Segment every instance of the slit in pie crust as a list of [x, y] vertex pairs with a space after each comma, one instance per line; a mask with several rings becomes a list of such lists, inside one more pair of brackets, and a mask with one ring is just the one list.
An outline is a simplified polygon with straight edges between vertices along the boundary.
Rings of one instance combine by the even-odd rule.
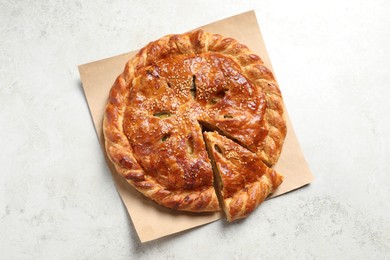
[[[217, 196], [212, 165], [205, 143], [209, 146], [210, 155], [219, 151], [209, 144], [217, 143], [221, 152], [226, 151], [227, 147], [235, 146], [239, 157], [254, 159], [262, 167], [247, 169], [248, 164], [223, 164], [235, 168], [234, 174], [248, 179], [251, 174], [260, 180], [270, 172], [272, 167], [278, 160], [286, 133], [286, 127], [283, 103], [281, 93], [271, 71], [265, 67], [261, 59], [245, 46], [233, 39], [199, 30], [179, 35], [169, 35], [150, 43], [128, 62], [122, 74], [118, 76], [110, 92], [104, 116], [103, 127], [107, 154], [119, 173], [137, 190], [160, 205], [177, 210], [196, 212], [219, 211], [220, 207]], [[279, 185], [271, 182], [267, 189], [260, 185], [261, 197], [256, 198], [256, 206]], [[226, 213], [228, 220], [244, 217], [251, 211], [247, 208], [241, 213]], [[244, 187], [236, 192], [237, 196], [255, 196]], [[224, 190], [230, 187], [227, 181], [222, 188], [222, 195], [227, 194]], [[215, 131], [215, 133], [205, 133], [204, 139], [202, 131]], [[221, 161], [219, 157], [213, 156], [217, 163]], [[225, 210], [230, 207], [223, 203]]]

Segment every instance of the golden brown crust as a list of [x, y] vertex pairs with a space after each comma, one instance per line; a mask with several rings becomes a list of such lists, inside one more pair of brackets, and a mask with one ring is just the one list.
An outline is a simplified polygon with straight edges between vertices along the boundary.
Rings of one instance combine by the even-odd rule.
[[233, 141], [215, 132], [205, 132], [204, 135], [210, 156], [212, 159], [215, 173], [216, 173], [224, 211], [228, 221], [233, 221], [237, 219], [244, 218], [262, 203], [268, 195], [272, 193], [283, 181], [283, 177], [275, 171], [264, 164], [258, 155], [249, 151]]
[[286, 132], [282, 99], [276, 82], [272, 74], [264, 65], [259, 57], [251, 53], [247, 47], [233, 39], [198, 31], [177, 35], [169, 35], [149, 44], [128, 62], [123, 72], [116, 80], [110, 92], [103, 123], [106, 151], [117, 170], [136, 189], [161, 205], [180, 210], [199, 212], [220, 210], [213, 184], [213, 173], [202, 137], [202, 127], [216, 130], [235, 140], [255, 153], [268, 165], [273, 165], [279, 157]]

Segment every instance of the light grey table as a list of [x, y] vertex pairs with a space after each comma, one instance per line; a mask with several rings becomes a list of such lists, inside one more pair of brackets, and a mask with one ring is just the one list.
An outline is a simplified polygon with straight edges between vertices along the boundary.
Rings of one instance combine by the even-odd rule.
[[[390, 3], [386, 1], [229, 1], [151, 1], [63, 1], [2, 1], [0, 8], [0, 259], [124, 259], [128, 258], [211, 259], [390, 259]], [[317, 180], [309, 186], [275, 199], [265, 204], [245, 221], [230, 225], [221, 221], [145, 244], [140, 243], [113, 184], [98, 143], [79, 79], [77, 65], [137, 49], [152, 40], [169, 33], [176, 33], [255, 8], [272, 62], [291, 118], [310, 167]]]

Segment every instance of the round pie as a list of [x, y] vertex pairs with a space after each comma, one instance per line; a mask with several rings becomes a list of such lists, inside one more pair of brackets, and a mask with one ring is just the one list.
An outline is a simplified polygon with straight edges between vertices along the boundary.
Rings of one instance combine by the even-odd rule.
[[217, 211], [223, 208], [229, 220], [245, 217], [279, 186], [283, 179], [281, 175], [270, 169], [278, 160], [286, 133], [286, 127], [283, 103], [280, 91], [271, 71], [265, 67], [260, 57], [254, 54], [244, 45], [232, 39], [199, 30], [179, 35], [169, 35], [150, 43], [139, 51], [127, 64], [123, 72], [116, 80], [110, 92], [106, 108], [103, 125], [106, 150], [118, 173], [124, 177], [137, 190], [160, 205], [178, 210], [196, 212]]

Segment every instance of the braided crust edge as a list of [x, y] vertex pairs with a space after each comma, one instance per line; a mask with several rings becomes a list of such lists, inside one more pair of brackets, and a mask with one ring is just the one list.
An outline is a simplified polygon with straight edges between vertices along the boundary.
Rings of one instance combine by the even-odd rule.
[[266, 173], [262, 175], [258, 181], [251, 183], [246, 189], [234, 194], [232, 197], [226, 198], [223, 202], [224, 211], [229, 222], [246, 217], [260, 205], [267, 197], [269, 195], [283, 182], [283, 176], [279, 174], [271, 168], [267, 168]]
[[210, 52], [218, 52], [231, 58], [241, 67], [246, 77], [265, 93], [267, 106], [265, 114], [266, 127], [268, 130], [268, 134], [263, 144], [258, 147], [257, 153], [266, 164], [271, 165], [275, 164], [278, 160], [286, 133], [286, 127], [283, 103], [280, 91], [271, 71], [265, 67], [260, 57], [254, 54], [244, 45], [231, 38], [226, 38], [220, 35], [205, 33], [201, 29], [193, 32], [177, 35], [168, 35], [156, 41], [150, 43], [139, 51], [126, 65], [124, 71], [117, 78], [110, 91], [103, 121], [103, 127], [106, 150], [109, 158], [113, 163], [118, 173], [126, 178], [127, 182], [143, 194], [160, 204], [173, 209], [196, 212], [215, 211], [219, 210], [219, 203], [213, 186], [195, 191], [169, 191], [156, 182], [147, 175], [134, 157], [132, 148], [123, 130], [123, 118], [126, 107], [126, 102], [138, 70], [170, 55], [195, 54]]

